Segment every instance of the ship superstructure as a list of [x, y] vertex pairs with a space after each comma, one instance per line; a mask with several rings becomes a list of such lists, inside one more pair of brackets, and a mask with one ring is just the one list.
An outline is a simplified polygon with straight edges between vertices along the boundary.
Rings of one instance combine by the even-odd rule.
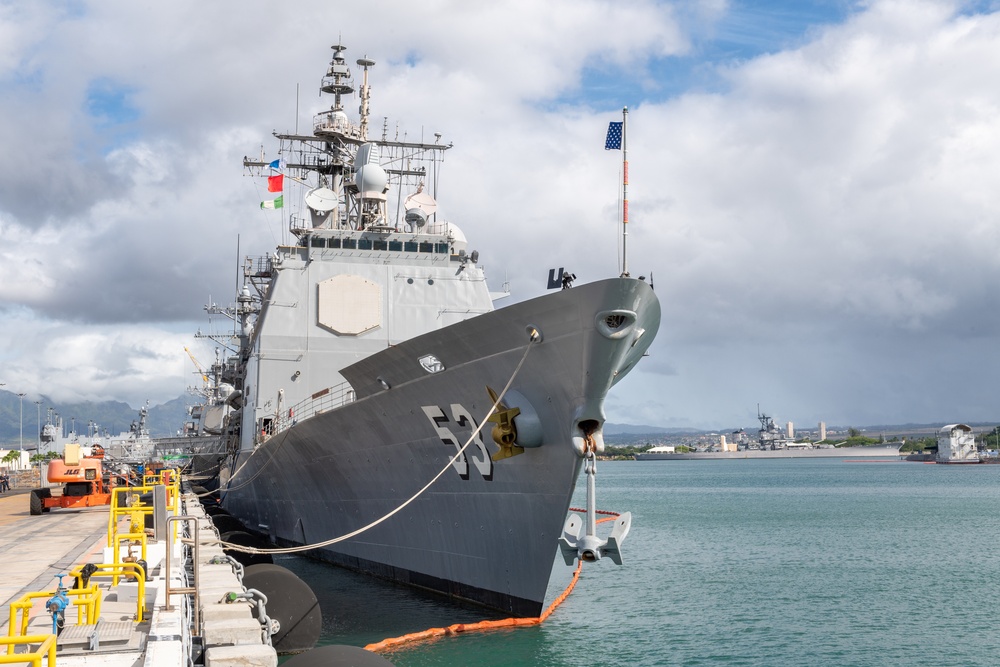
[[792, 443], [791, 439], [775, 424], [772, 417], [760, 412], [758, 407], [758, 419], [761, 425], [758, 431], [758, 438], [756, 443], [752, 444], [747, 443], [747, 448], [766, 450], [784, 449]]

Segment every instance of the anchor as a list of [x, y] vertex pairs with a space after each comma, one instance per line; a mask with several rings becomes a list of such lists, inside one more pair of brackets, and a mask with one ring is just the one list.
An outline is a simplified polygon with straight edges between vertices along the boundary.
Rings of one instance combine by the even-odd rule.
[[515, 456], [524, 452], [524, 448], [516, 444], [517, 430], [514, 420], [522, 411], [517, 407], [510, 408], [502, 402], [498, 402], [498, 396], [492, 388], [488, 386], [486, 388], [492, 401], [497, 404], [497, 410], [487, 419], [495, 424], [491, 433], [494, 442], [500, 447], [499, 451], [492, 455], [492, 460], [497, 461]]
[[585, 527], [582, 517], [571, 513], [565, 522], [562, 535], [559, 539], [560, 550], [567, 565], [572, 565], [577, 558], [590, 562], [597, 561], [606, 556], [618, 565], [622, 565], [621, 545], [630, 531], [631, 517], [630, 511], [623, 513], [616, 518], [614, 527], [606, 540], [602, 540], [597, 534], [596, 525], [596, 456], [592, 440], [589, 436], [585, 456], [585, 473], [587, 477], [587, 519]]

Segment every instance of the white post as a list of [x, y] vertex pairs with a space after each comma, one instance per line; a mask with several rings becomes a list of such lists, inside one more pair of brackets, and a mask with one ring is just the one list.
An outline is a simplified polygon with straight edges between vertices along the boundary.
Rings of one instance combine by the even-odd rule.
[[[26, 394], [22, 392], [17, 394], [20, 400], [20, 426], [19, 447], [19, 451], [23, 451], [23, 398]], [[19, 463], [20, 465], [20, 458]]]

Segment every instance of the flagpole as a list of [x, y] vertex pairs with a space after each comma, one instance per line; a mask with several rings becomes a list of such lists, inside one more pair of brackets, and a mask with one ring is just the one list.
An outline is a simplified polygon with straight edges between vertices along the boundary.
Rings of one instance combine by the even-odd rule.
[[626, 105], [623, 109], [622, 140], [623, 168], [623, 184], [622, 188], [623, 198], [623, 208], [622, 212], [623, 228], [623, 271], [620, 277], [629, 277], [627, 265], [627, 246], [628, 202], [628, 170], [627, 147], [627, 119], [628, 111]]

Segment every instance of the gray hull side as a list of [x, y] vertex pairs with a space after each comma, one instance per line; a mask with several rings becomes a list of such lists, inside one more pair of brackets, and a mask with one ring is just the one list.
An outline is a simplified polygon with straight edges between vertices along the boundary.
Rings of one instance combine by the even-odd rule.
[[[477, 602], [518, 615], [538, 615], [545, 594], [554, 554], [582, 461], [570, 443], [583, 419], [603, 423], [603, 399], [611, 385], [647, 348], [659, 324], [659, 306], [647, 284], [632, 280], [613, 280], [575, 288], [489, 313], [402, 343], [344, 370], [356, 389], [358, 400], [342, 408], [308, 419], [277, 435], [251, 455], [244, 451], [230, 490], [224, 495], [224, 506], [251, 528], [282, 544], [313, 544], [354, 531], [394, 510], [440, 472], [492, 406], [486, 387], [501, 391], [528, 347], [528, 325], [541, 330], [544, 341], [533, 345], [512, 387], [537, 412], [542, 432], [541, 446], [526, 448], [523, 454], [493, 463], [488, 457], [498, 450], [484, 426], [484, 448], [474, 443], [466, 451], [465, 464], [449, 468], [425, 493], [390, 519], [351, 539], [330, 546], [313, 555], [377, 575]], [[629, 338], [610, 339], [595, 328], [597, 314], [620, 307], [639, 313], [637, 324], [651, 333], [634, 346]], [[448, 369], [432, 376], [419, 368], [418, 357], [434, 353]], [[385, 378], [392, 388], [385, 391], [374, 378]]]

